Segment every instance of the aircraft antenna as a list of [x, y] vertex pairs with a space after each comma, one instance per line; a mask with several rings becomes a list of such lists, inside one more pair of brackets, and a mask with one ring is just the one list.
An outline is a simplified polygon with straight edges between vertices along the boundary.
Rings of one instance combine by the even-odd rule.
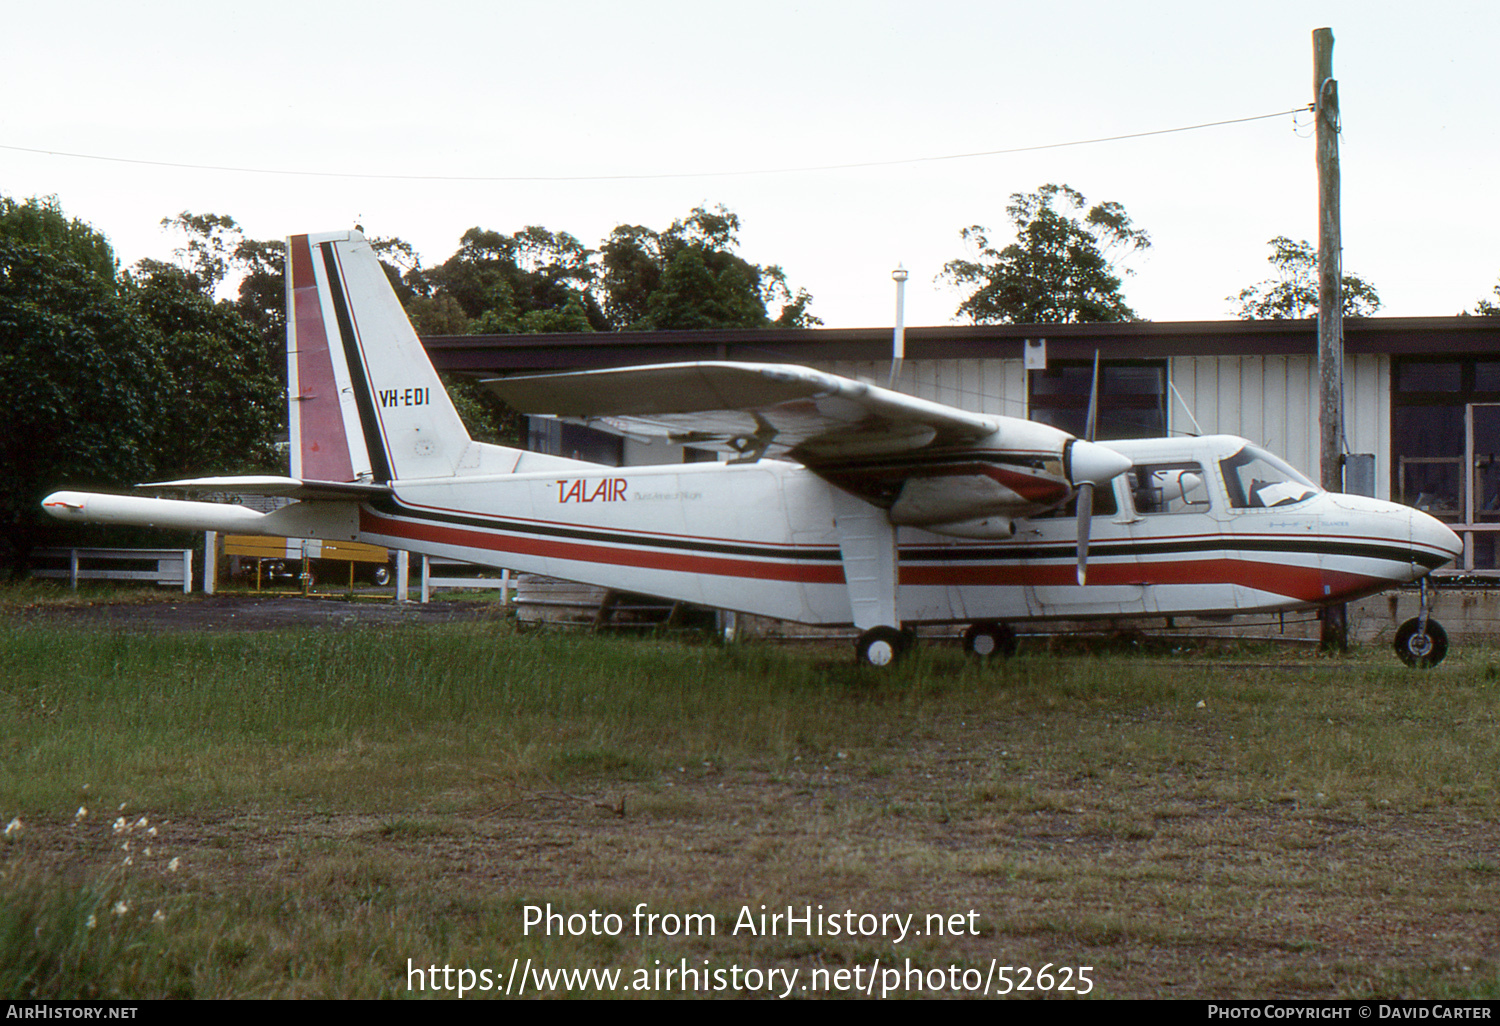
[[1168, 378], [1168, 385], [1173, 395], [1177, 400], [1193, 425], [1193, 436], [1202, 436], [1202, 430], [1194, 415], [1192, 410], [1185, 401], [1172, 378], [1169, 369]]

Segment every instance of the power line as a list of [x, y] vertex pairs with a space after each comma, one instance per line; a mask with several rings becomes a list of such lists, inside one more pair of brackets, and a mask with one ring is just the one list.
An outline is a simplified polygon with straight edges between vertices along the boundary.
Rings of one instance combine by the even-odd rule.
[[591, 175], [521, 175], [499, 176], [411, 175], [307, 171], [169, 162], [0, 144], [0, 150], [58, 157], [187, 170], [312, 177], [399, 181], [482, 182], [592, 182], [682, 179], [791, 174], [872, 168], [979, 158], [1122, 141], [1205, 129], [1287, 116], [1305, 112], [1308, 106], [1273, 113], [1163, 129], [1070, 141], [955, 154], [833, 164], [726, 171]]

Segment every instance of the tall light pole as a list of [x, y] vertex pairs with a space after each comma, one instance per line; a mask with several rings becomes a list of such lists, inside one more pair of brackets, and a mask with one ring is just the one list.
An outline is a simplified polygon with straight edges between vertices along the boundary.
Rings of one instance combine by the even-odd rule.
[[895, 390], [904, 356], [904, 287], [909, 275], [902, 265], [892, 272], [892, 278], [896, 285], [896, 307], [891, 370], [889, 387]]

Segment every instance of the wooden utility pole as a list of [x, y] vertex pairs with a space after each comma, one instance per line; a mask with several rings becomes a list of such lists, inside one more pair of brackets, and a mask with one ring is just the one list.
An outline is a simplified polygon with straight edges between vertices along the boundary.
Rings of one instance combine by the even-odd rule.
[[[1319, 186], [1319, 242], [1318, 255], [1319, 301], [1318, 326], [1320, 389], [1320, 473], [1322, 486], [1329, 491], [1343, 492], [1343, 342], [1342, 319], [1340, 177], [1338, 148], [1339, 114], [1337, 87], [1332, 70], [1333, 32], [1328, 27], [1313, 31], [1314, 63], [1314, 91], [1316, 115], [1316, 156]], [[1347, 649], [1347, 609], [1343, 604], [1324, 608], [1321, 642], [1324, 649]]]

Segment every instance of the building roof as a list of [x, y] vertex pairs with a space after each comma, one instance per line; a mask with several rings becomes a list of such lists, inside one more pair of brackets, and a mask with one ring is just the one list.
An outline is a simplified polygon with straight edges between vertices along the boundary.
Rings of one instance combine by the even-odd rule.
[[[760, 329], [503, 335], [427, 336], [421, 340], [439, 370], [470, 374], [502, 374], [523, 371], [553, 371], [705, 360], [812, 363], [890, 359], [892, 328], [849, 329]], [[1051, 359], [1089, 359], [1097, 349], [1107, 358], [1157, 359], [1184, 356], [1317, 355], [1316, 319], [907, 327], [904, 334], [907, 360], [986, 359], [1021, 359], [1025, 339], [1046, 338]], [[1462, 316], [1427, 318], [1351, 318], [1343, 321], [1347, 354], [1466, 356], [1493, 353], [1500, 359], [1500, 317]]]

